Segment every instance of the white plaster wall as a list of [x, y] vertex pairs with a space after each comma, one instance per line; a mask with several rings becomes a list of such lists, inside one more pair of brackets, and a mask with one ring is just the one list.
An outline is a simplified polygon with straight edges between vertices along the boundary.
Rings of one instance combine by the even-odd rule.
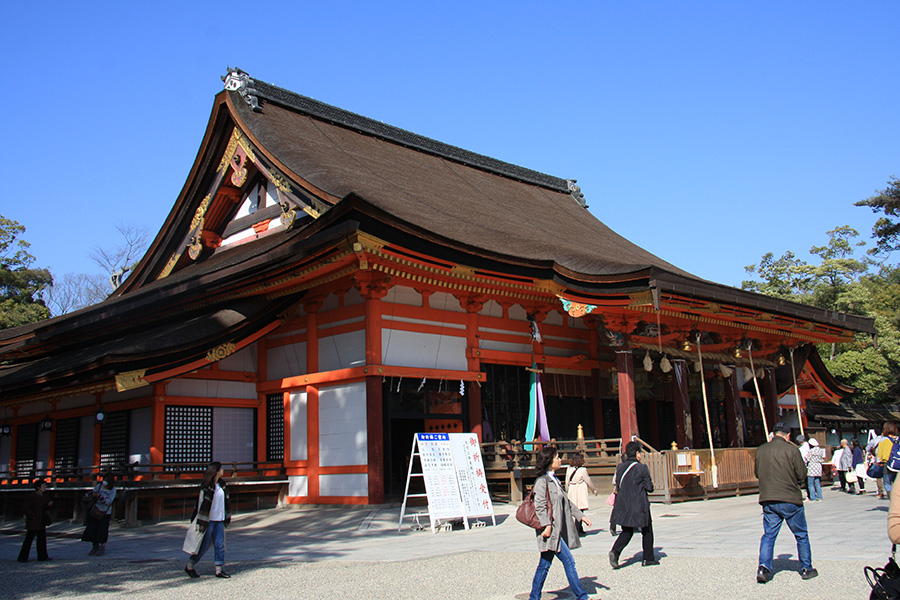
[[543, 322], [549, 325], [560, 326], [563, 324], [562, 316], [559, 312], [555, 311], [549, 311], [546, 316]]
[[502, 318], [503, 314], [503, 310], [501, 305], [497, 302], [492, 300], [487, 302], [483, 305], [482, 309], [479, 313], [479, 315], [487, 316], [492, 317]]
[[319, 476], [319, 490], [320, 496], [341, 496], [364, 497], [368, 496], [368, 478], [366, 474], [328, 474]]
[[422, 304], [422, 296], [412, 288], [404, 286], [393, 286], [383, 300], [386, 303], [407, 305], [420, 307]]
[[440, 292], [436, 292], [429, 297], [429, 306], [434, 309], [442, 310], [451, 312], [466, 313], [465, 309], [462, 308], [458, 299], [451, 294]]
[[255, 447], [254, 414], [254, 409], [248, 408], [214, 407], [213, 412], [213, 456], [215, 460], [225, 463], [235, 462], [240, 463], [251, 463], [255, 461], [254, 451]]
[[288, 496], [293, 497], [304, 497], [308, 496], [308, 476], [289, 476], [289, 483]]
[[352, 288], [346, 292], [344, 296], [344, 306], [351, 306], [361, 304], [365, 302], [364, 297], [363, 299], [359, 292], [356, 288]]
[[366, 387], [364, 381], [319, 388], [319, 465], [324, 466], [367, 465], [367, 430]]
[[365, 331], [361, 330], [342, 334], [323, 337], [319, 338], [319, 371], [323, 372], [365, 365]]
[[523, 321], [527, 321], [527, 312], [520, 304], [515, 304], [509, 308], [508, 315], [510, 319], [514, 320]]
[[300, 343], [290, 344], [272, 347], [267, 350], [267, 367], [266, 380], [271, 381], [306, 374], [307, 356], [307, 345], [305, 341]]
[[289, 412], [290, 424], [290, 460], [307, 460], [308, 454], [307, 393], [304, 391], [297, 391], [290, 394], [290, 408]]
[[340, 304], [339, 297], [333, 293], [328, 295], [323, 299], [323, 303], [319, 313], [327, 311], [339, 309]]
[[87, 415], [80, 418], [79, 427], [78, 454], [77, 467], [87, 467], [94, 466], [94, 458], [93, 453], [95, 424], [96, 420], [94, 415]]
[[143, 465], [150, 464], [151, 431], [152, 419], [152, 407], [147, 407], [130, 410], [129, 437], [129, 463], [132, 464], [136, 461]]
[[512, 352], [520, 353], [523, 352], [529, 353], [531, 350], [531, 345], [529, 341], [526, 341], [522, 343], [512, 343], [508, 342], [484, 339], [483, 338], [479, 340], [479, 347], [483, 349], [490, 350]]
[[224, 398], [257, 399], [256, 383], [191, 379], [181, 378], [170, 382], [166, 387], [166, 394], [172, 396], [200, 397], [205, 398]]
[[257, 368], [257, 344], [253, 343], [233, 354], [219, 361], [219, 367], [221, 370], [256, 373]]
[[384, 365], [455, 370], [467, 370], [467, 362], [465, 354], [467, 341], [465, 337], [459, 336], [431, 334], [388, 329], [383, 329], [382, 334], [382, 360]]
[[0, 437], [0, 472], [5, 472], [9, 471], [10, 460], [11, 456], [11, 437], [7, 436], [3, 437]]

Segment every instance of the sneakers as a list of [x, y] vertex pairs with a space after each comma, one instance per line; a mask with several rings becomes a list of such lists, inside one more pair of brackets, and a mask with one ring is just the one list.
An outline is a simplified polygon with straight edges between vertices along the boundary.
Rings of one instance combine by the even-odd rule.
[[641, 562], [642, 567], [653, 566], [659, 565], [660, 564], [658, 560], [654, 559], [650, 560], [642, 560], [642, 564]]
[[618, 560], [619, 557], [617, 553], [613, 551], [608, 552], [609, 563], [613, 569], [618, 569], [620, 566]]
[[773, 576], [771, 572], [763, 566], [759, 566], [757, 573], [757, 583], [764, 584], [771, 580]]
[[818, 571], [814, 568], [805, 569], [805, 568], [800, 571], [801, 578], [804, 580], [808, 580], [818, 576]]

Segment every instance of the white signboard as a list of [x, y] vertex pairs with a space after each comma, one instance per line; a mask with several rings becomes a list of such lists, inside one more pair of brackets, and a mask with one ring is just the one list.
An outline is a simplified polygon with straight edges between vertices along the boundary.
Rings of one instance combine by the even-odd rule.
[[[493, 510], [489, 495], [484, 467], [477, 435], [473, 433], [443, 433], [437, 434], [419, 433], [414, 435], [413, 454], [419, 455], [425, 486], [432, 532], [438, 520], [462, 518], [466, 529], [470, 528], [468, 518], [489, 516], [493, 519]], [[401, 529], [405, 512], [409, 486], [409, 477], [413, 477], [413, 461], [411, 461], [406, 495], [401, 512], [400, 522]]]

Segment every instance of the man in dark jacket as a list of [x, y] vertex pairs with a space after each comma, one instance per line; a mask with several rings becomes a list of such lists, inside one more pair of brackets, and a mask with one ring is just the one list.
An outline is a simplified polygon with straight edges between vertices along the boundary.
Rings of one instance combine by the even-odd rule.
[[18, 557], [18, 562], [27, 562], [33, 541], [37, 537], [37, 555], [39, 561], [51, 561], [47, 551], [46, 532], [45, 512], [52, 504], [46, 493], [46, 482], [42, 480], [34, 480], [34, 491], [26, 499], [23, 512], [26, 518], [26, 535]]
[[759, 481], [759, 502], [763, 508], [763, 520], [764, 532], [760, 544], [757, 583], [766, 583], [773, 578], [773, 558], [775, 541], [783, 522], [786, 522], [796, 539], [801, 568], [800, 572], [802, 579], [810, 579], [819, 575], [811, 563], [811, 551], [800, 483], [806, 478], [807, 469], [796, 446], [789, 441], [790, 429], [784, 422], [775, 424], [773, 440], [759, 447], [756, 452], [755, 473]]

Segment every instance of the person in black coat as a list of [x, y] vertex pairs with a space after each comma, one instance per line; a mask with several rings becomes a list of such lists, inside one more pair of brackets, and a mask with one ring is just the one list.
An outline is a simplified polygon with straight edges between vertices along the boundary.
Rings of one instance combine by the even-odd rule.
[[648, 467], [641, 463], [642, 454], [640, 442], [632, 441], [625, 446], [625, 460], [617, 467], [615, 478], [616, 498], [611, 517], [611, 522], [620, 526], [622, 530], [609, 553], [609, 561], [613, 569], [621, 567], [618, 561], [622, 551], [632, 539], [635, 529], [640, 528], [642, 535], [643, 557], [642, 566], [658, 565], [654, 552], [654, 542], [648, 495], [654, 488]]
[[24, 509], [26, 520], [26, 535], [18, 557], [18, 562], [27, 562], [33, 541], [37, 538], [37, 555], [39, 561], [51, 561], [47, 551], [46, 530], [47, 521], [44, 515], [52, 503], [46, 493], [46, 481], [38, 479], [34, 483], [34, 492], [29, 495], [25, 502]]

